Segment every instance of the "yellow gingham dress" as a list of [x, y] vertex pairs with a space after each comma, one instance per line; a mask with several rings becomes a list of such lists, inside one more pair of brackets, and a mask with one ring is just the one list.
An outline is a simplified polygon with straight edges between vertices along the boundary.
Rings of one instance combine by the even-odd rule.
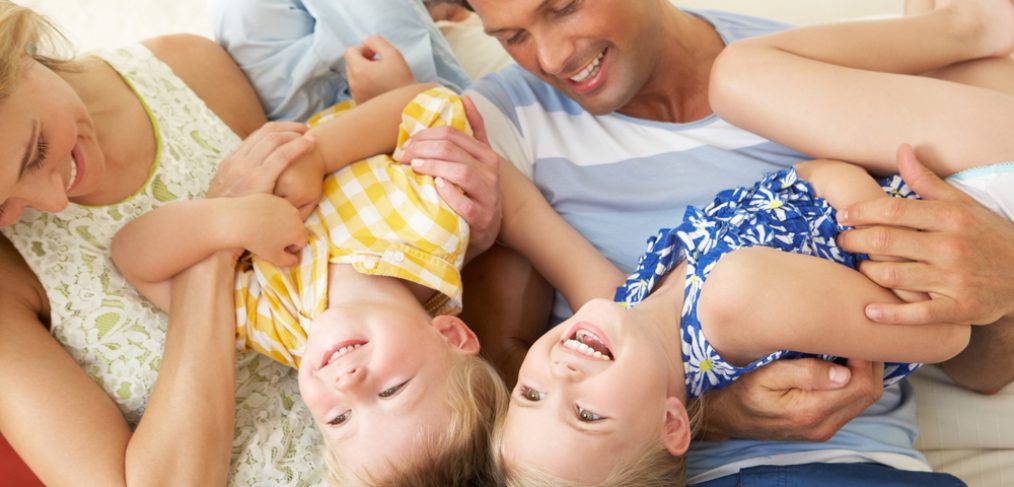
[[[432, 177], [418, 174], [386, 154], [351, 164], [325, 177], [321, 202], [305, 223], [309, 236], [309, 244], [301, 250], [299, 264], [286, 268], [277, 267], [254, 256], [236, 275], [237, 345], [242, 349], [251, 348], [289, 366], [298, 367], [312, 319], [327, 308], [328, 264], [351, 264], [359, 273], [394, 277], [420, 284], [439, 292], [426, 306], [430, 314], [454, 314], [460, 312], [462, 289], [460, 273], [469, 236], [467, 223], [449, 208], [438, 194]], [[434, 88], [418, 95], [403, 111], [395, 155], [399, 154], [405, 140], [423, 129], [448, 125], [471, 135], [460, 98], [448, 89]], [[310, 121], [319, 123], [337, 115], [339, 111]]]

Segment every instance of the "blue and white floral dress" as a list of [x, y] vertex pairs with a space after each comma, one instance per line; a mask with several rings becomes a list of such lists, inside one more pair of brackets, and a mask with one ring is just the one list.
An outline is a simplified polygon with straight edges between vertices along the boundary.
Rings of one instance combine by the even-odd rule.
[[[820, 257], [853, 268], [866, 256], [849, 253], [836, 246], [835, 236], [848, 228], [838, 225], [835, 216], [836, 210], [823, 199], [816, 196], [811, 185], [799, 177], [793, 168], [767, 175], [752, 187], [741, 187], [720, 192], [712, 203], [702, 210], [692, 207], [686, 211], [683, 222], [675, 228], [661, 230], [648, 240], [646, 253], [640, 258], [637, 269], [617, 291], [614, 299], [630, 307], [644, 299], [661, 279], [686, 258], [685, 294], [681, 317], [682, 356], [685, 368], [685, 379], [688, 395], [697, 397], [712, 389], [722, 388], [740, 376], [775, 360], [783, 358], [817, 357], [828, 360], [841, 360], [833, 356], [808, 354], [785, 350], [776, 351], [743, 367], [736, 367], [721, 358], [704, 335], [698, 316], [697, 308], [702, 286], [720, 258], [736, 249], [757, 246], [771, 247], [782, 251]], [[920, 364], [886, 363], [884, 375], [885, 386], [898, 381], [918, 368]], [[878, 181], [890, 196], [918, 198], [897, 175]]]

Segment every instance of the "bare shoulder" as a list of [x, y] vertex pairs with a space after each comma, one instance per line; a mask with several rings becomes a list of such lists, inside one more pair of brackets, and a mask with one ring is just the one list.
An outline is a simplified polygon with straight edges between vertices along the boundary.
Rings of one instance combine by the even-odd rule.
[[[41, 283], [14, 247], [6, 237], [0, 236], [0, 309], [8, 312], [3, 314], [7, 316], [29, 312], [39, 317], [48, 316], [48, 300]], [[4, 327], [3, 319], [0, 319], [0, 328]]]
[[177, 34], [157, 37], [144, 41], [144, 45], [171, 68], [201, 99], [243, 139], [266, 122], [264, 111], [253, 88], [243, 73], [226, 51], [212, 40], [201, 36], [189, 34]]

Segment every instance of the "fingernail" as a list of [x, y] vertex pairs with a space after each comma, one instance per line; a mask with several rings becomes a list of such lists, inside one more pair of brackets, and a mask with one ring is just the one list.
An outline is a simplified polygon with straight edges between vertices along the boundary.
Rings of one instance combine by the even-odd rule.
[[879, 321], [883, 318], [883, 314], [882, 310], [877, 307], [871, 305], [867, 307], [865, 311], [868, 318], [874, 321]]
[[447, 184], [446, 183], [443, 178], [439, 177], [437, 177], [436, 179], [435, 177], [435, 182], [436, 186], [441, 187], [441, 188], [445, 186]]
[[847, 383], [849, 379], [850, 374], [848, 370], [844, 368], [838, 366], [830, 368], [829, 373], [829, 378], [833, 384], [839, 385], [843, 385]]
[[422, 159], [412, 159], [411, 161], [411, 165], [414, 167], [419, 167], [423, 165], [424, 163]]
[[847, 221], [848, 217], [848, 210], [844, 209], [837, 212], [837, 220], [839, 223], [843, 223]]

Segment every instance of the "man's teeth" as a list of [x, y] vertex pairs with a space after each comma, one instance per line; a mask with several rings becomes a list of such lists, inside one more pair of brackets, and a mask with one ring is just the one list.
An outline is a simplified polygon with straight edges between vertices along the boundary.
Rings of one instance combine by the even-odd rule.
[[579, 73], [569, 79], [574, 82], [579, 83], [586, 80], [597, 73], [602, 59], [604, 55], [604, 50], [588, 65]]
[[591, 358], [606, 361], [611, 361], [612, 359], [607, 355], [605, 355], [589, 346], [582, 343], [576, 339], [568, 339], [562, 344], [567, 348], [579, 352]]
[[65, 189], [65, 190], [69, 190], [73, 185], [77, 177], [78, 168], [77, 166], [78, 164], [75, 158], [72, 155], [72, 163], [70, 169], [70, 175], [69, 180]]
[[329, 358], [325, 365], [328, 365], [338, 358], [345, 354], [361, 347], [363, 344], [357, 344], [343, 347], [333, 353]]

